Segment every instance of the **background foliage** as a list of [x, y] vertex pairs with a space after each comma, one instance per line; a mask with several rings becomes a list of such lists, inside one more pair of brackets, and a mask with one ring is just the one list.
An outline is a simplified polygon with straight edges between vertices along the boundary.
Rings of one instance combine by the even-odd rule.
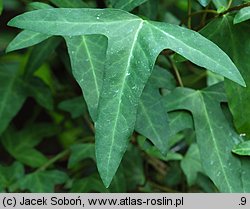
[[[212, 1], [200, 0], [133, 0], [129, 1], [121, 0], [46, 0], [42, 1], [22, 0], [0, 0], [1, 27], [0, 42], [0, 191], [5, 192], [250, 192], [250, 145], [248, 137], [250, 133], [249, 85], [250, 25], [250, 1], [234, 0]], [[88, 8], [111, 8], [106, 10], [86, 9]], [[21, 28], [22, 32], [10, 26]], [[66, 9], [52, 9], [57, 7]]]

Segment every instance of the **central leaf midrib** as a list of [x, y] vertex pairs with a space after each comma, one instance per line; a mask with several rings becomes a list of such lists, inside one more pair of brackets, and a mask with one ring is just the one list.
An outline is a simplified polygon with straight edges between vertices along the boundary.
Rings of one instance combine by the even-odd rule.
[[86, 42], [86, 40], [85, 36], [82, 36], [82, 41], [85, 43], [83, 44], [86, 50], [87, 56], [89, 60], [90, 65], [92, 69], [91, 71], [94, 79], [94, 83], [96, 90], [97, 98], [99, 98], [100, 94], [99, 87], [98, 89], [99, 85], [98, 87], [97, 77], [95, 73], [94, 66], [93, 61], [92, 63], [92, 58], [91, 58], [88, 46]]
[[205, 103], [203, 96], [201, 92], [199, 92], [200, 100], [201, 98], [201, 103], [203, 107], [206, 119], [207, 119], [209, 130], [211, 134], [212, 138], [212, 141], [214, 145], [217, 157], [219, 161], [219, 164], [221, 168], [223, 174], [225, 178], [225, 180], [230, 192], [232, 192], [232, 186], [231, 188], [230, 184], [228, 180], [228, 177], [223, 166], [222, 160], [220, 156], [217, 142], [216, 142], [214, 133], [212, 129], [212, 125], [211, 125], [208, 113], [206, 108]]
[[[129, 55], [128, 64], [127, 62], [126, 70], [124, 74], [125, 78], [122, 83], [119, 95], [119, 103], [117, 113], [115, 119], [114, 128], [112, 134], [112, 139], [110, 147], [108, 154], [107, 168], [109, 168], [109, 167], [113, 145], [114, 143], [115, 135], [118, 119], [118, 117], [120, 113], [121, 103], [121, 99], [122, 95], [125, 85], [127, 77], [125, 75], [128, 73], [132, 56], [134, 48], [135, 48], [136, 42], [140, 31], [143, 25], [144, 21], [142, 20], [140, 20], [140, 23], [136, 32], [134, 38]], [[105, 176], [108, 176], [109, 169], [107, 169], [107, 175]]]

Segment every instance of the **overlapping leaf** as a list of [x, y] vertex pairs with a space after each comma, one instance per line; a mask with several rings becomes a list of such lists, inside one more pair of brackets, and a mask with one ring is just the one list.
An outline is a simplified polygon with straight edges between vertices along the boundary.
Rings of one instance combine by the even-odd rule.
[[90, 9], [51, 9], [47, 10], [40, 10], [27, 13], [13, 19], [9, 24], [20, 28], [34, 31], [50, 35], [77, 36], [91, 34], [101, 34], [107, 36], [109, 40], [108, 45], [105, 74], [103, 84], [98, 110], [98, 117], [96, 123], [96, 150], [98, 167], [105, 185], [108, 186], [119, 164], [127, 145], [127, 140], [134, 128], [137, 108], [140, 96], [153, 67], [156, 57], [163, 49], [168, 48], [172, 49], [193, 62], [203, 67], [210, 69], [243, 85], [244, 81], [227, 55], [222, 52], [216, 45], [194, 32], [177, 26], [143, 20], [135, 16], [119, 10], [109, 9], [102, 10]]
[[54, 187], [59, 184], [63, 184], [68, 178], [68, 177], [64, 172], [56, 170], [52, 170], [48, 171], [41, 171], [32, 173], [27, 175], [19, 181], [19, 183], [20, 189], [25, 190], [27, 190], [31, 192], [46, 193], [50, 193], [54, 191]]
[[[250, 156], [250, 141], [245, 141], [243, 142], [242, 142], [238, 144], [233, 148], [232, 152], [239, 155], [244, 156]], [[250, 161], [249, 162], [250, 164]]]
[[245, 183], [242, 186], [243, 173], [241, 173], [241, 161], [232, 154], [231, 151], [235, 144], [239, 142], [240, 140], [239, 136], [228, 123], [220, 107], [220, 103], [226, 101], [226, 97], [220, 85], [218, 86], [213, 86], [203, 91], [199, 91], [183, 88], [178, 88], [170, 94], [166, 96], [166, 106], [169, 111], [179, 109], [183, 109], [191, 111], [193, 115], [198, 145], [200, 150], [202, 166], [205, 172], [212, 180], [221, 192], [244, 192], [246, 187]]
[[245, 56], [250, 53], [250, 45], [249, 43], [250, 39], [248, 34], [250, 33], [250, 28], [249, 24], [245, 23], [233, 25], [233, 17], [229, 16], [224, 16], [213, 21], [206, 26], [201, 32], [202, 34], [206, 36], [220, 46], [232, 59], [244, 77], [246, 82], [247, 86], [246, 88], [241, 87], [228, 80], [225, 81], [225, 85], [227, 96], [228, 96], [229, 106], [234, 118], [234, 122], [237, 129], [240, 133], [244, 133], [250, 136], [250, 123], [249, 119], [250, 115], [250, 108], [246, 108], [249, 106], [250, 84], [250, 73], [249, 75], [250, 63], [248, 57], [249, 56]]
[[5, 148], [14, 158], [23, 163], [32, 167], [39, 167], [43, 165], [47, 162], [48, 159], [40, 152], [34, 148], [35, 146], [39, 144], [44, 137], [47, 137], [55, 134], [57, 130], [54, 126], [49, 125], [45, 124], [38, 124], [29, 127], [18, 132], [10, 128], [5, 131], [1, 138], [1, 142]]
[[236, 15], [234, 19], [234, 24], [240, 23], [242, 22], [250, 19], [250, 6], [248, 7], [246, 7], [240, 10]]
[[128, 11], [130, 11], [136, 7], [142, 4], [148, 0], [109, 0], [109, 1], [113, 8], [120, 9]]

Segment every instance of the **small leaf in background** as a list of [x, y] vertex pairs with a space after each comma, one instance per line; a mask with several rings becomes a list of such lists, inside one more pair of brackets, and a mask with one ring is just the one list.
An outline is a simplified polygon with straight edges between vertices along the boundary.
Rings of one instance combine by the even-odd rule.
[[201, 166], [200, 153], [197, 144], [192, 144], [189, 148], [185, 156], [184, 157], [181, 162], [181, 167], [183, 170], [187, 178], [187, 183], [188, 181], [189, 186], [194, 185], [196, 182], [197, 177], [199, 172], [202, 172], [203, 170]]
[[228, 6], [229, 2], [229, 0], [212, 0], [213, 3], [217, 9], [218, 12], [220, 13], [226, 10]]
[[126, 183], [128, 191], [132, 191], [136, 189], [139, 186], [144, 184], [146, 180], [145, 173], [144, 175], [143, 161], [141, 157], [141, 154], [139, 149], [134, 146], [130, 145], [128, 148], [127, 152], [126, 152], [122, 162], [123, 169], [126, 179]]
[[215, 184], [221, 192], [244, 192], [244, 186], [242, 186], [241, 171], [241, 161], [233, 155], [231, 151], [235, 144], [235, 142], [240, 140], [238, 135], [232, 127], [228, 124], [224, 115], [221, 109], [220, 103], [226, 101], [226, 96], [224, 92], [223, 85], [219, 84], [206, 89], [199, 91], [183, 88], [177, 88], [170, 94], [165, 97], [166, 107], [169, 111], [173, 110], [184, 109], [191, 111], [194, 119], [195, 129], [197, 138], [197, 142], [200, 152], [202, 166], [205, 172]]
[[99, 176], [100, 175], [94, 174], [82, 179], [74, 180], [71, 188], [70, 192], [75, 193], [81, 193], [96, 192], [100, 192], [107, 193], [108, 191], [108, 190], [103, 184]]
[[49, 171], [41, 171], [32, 173], [27, 175], [19, 181], [20, 189], [23, 190], [27, 190], [34, 193], [34, 192], [39, 193], [53, 193], [56, 185], [65, 183], [65, 182], [68, 178], [68, 176], [63, 172], [56, 170], [51, 170]]
[[15, 50], [22, 49], [27, 47], [32, 46], [41, 42], [49, 38], [50, 36], [51, 35], [47, 35], [31, 31], [25, 30], [24, 31], [18, 34], [12, 41], [8, 46], [6, 50], [6, 52], [11, 52]]
[[60, 104], [59, 102], [58, 108], [62, 110], [66, 111], [70, 113], [72, 118], [76, 118], [82, 116], [83, 116], [86, 111], [86, 105], [82, 96], [78, 97], [77, 97], [63, 101]]
[[198, 0], [199, 3], [204, 7], [205, 7], [209, 4], [211, 0]]
[[95, 161], [95, 145], [93, 144], [74, 144], [76, 145], [72, 145], [71, 150], [71, 154], [69, 159], [68, 166], [70, 168], [74, 167], [76, 164], [85, 159], [89, 158]]
[[55, 5], [55, 6], [65, 8], [82, 8], [89, 7], [87, 3], [86, 3], [81, 0], [69, 0], [71, 1], [67, 0], [51, 0], [49, 1]]
[[250, 156], [250, 141], [245, 141], [243, 142], [242, 142], [236, 145], [232, 150], [232, 152], [238, 155], [245, 156]]
[[19, 79], [20, 76], [18, 71], [19, 67], [19, 63], [3, 63], [3, 61], [0, 65], [0, 99], [1, 97], [0, 104], [0, 134], [5, 130], [10, 122], [13, 118], [18, 112], [21, 108], [27, 96], [25, 91], [24, 84], [20, 78]]
[[3, 192], [7, 190], [9, 192], [13, 192], [12, 189], [17, 182], [24, 177], [24, 168], [22, 164], [18, 162], [14, 162], [12, 165], [8, 166], [4, 166], [0, 165], [0, 192]]
[[36, 124], [31, 126], [30, 126], [18, 132], [10, 128], [6, 130], [2, 136], [1, 137], [1, 142], [5, 148], [14, 158], [23, 163], [30, 166], [31, 167], [39, 167], [45, 164], [48, 160], [46, 156], [45, 156], [40, 152], [33, 147], [37, 146], [40, 143], [43, 138], [51, 136], [57, 133], [58, 129], [54, 126], [49, 125], [51, 124]]
[[236, 15], [233, 22], [235, 24], [237, 24], [250, 19], [250, 6], [248, 7], [246, 7], [240, 10]]
[[159, 0], [147, 0], [146, 2], [140, 5], [139, 10], [139, 14], [144, 16], [150, 19], [151, 20], [155, 20], [157, 18], [158, 10]]
[[225, 81], [225, 88], [227, 95], [230, 110], [232, 113], [234, 119], [234, 123], [236, 128], [239, 133], [245, 133], [247, 136], [250, 135], [250, 122], [248, 118], [250, 117], [250, 108], [246, 108], [249, 104], [248, 100], [250, 93], [250, 76], [249, 71], [250, 65], [248, 57], [244, 55], [250, 53], [249, 37], [248, 33], [250, 33], [250, 26], [245, 22], [241, 24], [233, 25], [233, 17], [229, 16], [224, 16], [209, 23], [201, 32], [202, 34], [210, 39], [220, 46], [226, 53], [228, 53], [244, 77], [247, 87], [243, 88], [237, 85], [227, 79]]
[[133, 10], [136, 7], [142, 4], [148, 0], [129, 0], [131, 1], [123, 0], [108, 0], [112, 7], [115, 8], [124, 10], [129, 11]]
[[0, 0], [0, 16], [2, 14], [3, 8], [3, 0]]

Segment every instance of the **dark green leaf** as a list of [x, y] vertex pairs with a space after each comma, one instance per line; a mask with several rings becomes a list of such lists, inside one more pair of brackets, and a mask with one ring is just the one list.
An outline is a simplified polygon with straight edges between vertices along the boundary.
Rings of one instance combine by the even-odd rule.
[[45, 171], [35, 172], [27, 175], [22, 179], [20, 180], [19, 184], [21, 189], [24, 190], [29, 190], [30, 192], [43, 193], [50, 193], [54, 192], [55, 185], [62, 184], [68, 179], [68, 176], [63, 172], [56, 170], [52, 170], [50, 171]]
[[130, 11], [134, 9], [136, 7], [142, 4], [148, 0], [109, 0], [110, 3], [113, 8], [121, 9], [123, 10]]
[[59, 109], [66, 111], [70, 113], [72, 118], [76, 118], [84, 115], [85, 109], [86, 109], [85, 105], [86, 106], [82, 97], [80, 96], [81, 97], [76, 97], [72, 99], [66, 100], [62, 102], [58, 105]]
[[231, 151], [237, 141], [239, 141], [239, 137], [228, 123], [221, 109], [220, 103], [226, 101], [226, 97], [220, 84], [219, 86], [214, 86], [202, 91], [198, 91], [182, 88], [178, 88], [170, 94], [166, 96], [166, 106], [168, 110], [185, 109], [191, 111], [193, 115], [198, 145], [200, 150], [202, 166], [205, 172], [211, 179], [219, 189], [222, 192], [243, 192], [241, 180], [241, 164], [239, 160], [232, 155]]
[[55, 6], [65, 8], [83, 8], [88, 7], [88, 4], [87, 4], [81, 0], [50, 0], [50, 2], [52, 2]]
[[9, 190], [13, 184], [16, 184], [18, 180], [20, 180], [24, 175], [24, 168], [22, 164], [18, 162], [14, 162], [11, 166], [4, 166], [0, 165], [0, 190], [2, 193], [4, 189], [8, 189]]
[[188, 183], [189, 185], [193, 185], [196, 181], [198, 173], [203, 171], [201, 165], [199, 148], [198, 148], [197, 144], [192, 144], [189, 148], [185, 156], [181, 162], [181, 166], [187, 178]]
[[90, 158], [94, 160], [95, 162], [95, 148], [94, 144], [76, 144], [71, 147], [71, 154], [69, 159], [68, 166], [70, 168], [74, 167], [77, 163], [85, 159]]
[[5, 130], [12, 119], [15, 116], [22, 106], [27, 96], [26, 95], [23, 84], [19, 77], [20, 77], [18, 70], [20, 64], [16, 63], [1, 63], [0, 68], [0, 83], [1, 81], [0, 90], [0, 99], [1, 97], [0, 104], [0, 134]]
[[12, 129], [7, 129], [9, 130], [5, 131], [1, 138], [1, 141], [5, 148], [13, 157], [19, 161], [32, 167], [39, 167], [43, 165], [47, 162], [47, 158], [40, 152], [33, 148], [39, 144], [44, 137], [48, 137], [55, 134], [57, 132], [57, 128], [48, 124], [37, 124], [28, 127], [18, 132]]
[[250, 65], [249, 60], [247, 55], [250, 51], [249, 38], [250, 28], [249, 24], [245, 23], [234, 25], [233, 22], [233, 17], [227, 15], [221, 18], [218, 18], [206, 26], [201, 32], [203, 34], [216, 43], [227, 53], [228, 53], [237, 66], [246, 81], [247, 87], [243, 88], [233, 83], [228, 80], [225, 81], [225, 87], [229, 103], [229, 106], [234, 118], [234, 123], [238, 131], [243, 134], [250, 135], [250, 122], [248, 118], [250, 117], [250, 108], [246, 108], [249, 104], [248, 100], [250, 92], [250, 76], [249, 71]]

